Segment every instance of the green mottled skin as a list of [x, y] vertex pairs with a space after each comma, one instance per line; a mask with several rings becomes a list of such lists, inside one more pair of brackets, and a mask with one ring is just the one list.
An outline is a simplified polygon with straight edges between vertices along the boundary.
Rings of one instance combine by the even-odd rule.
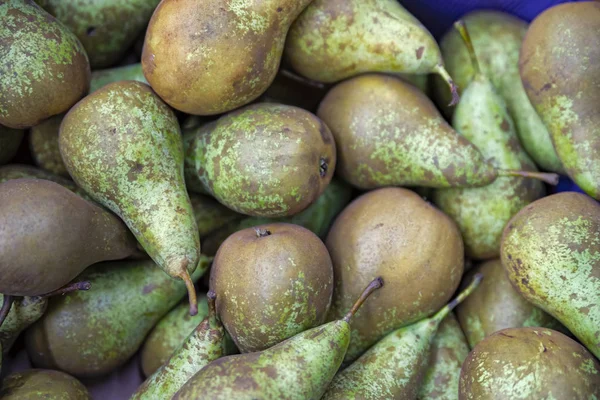
[[143, 32], [154, 10], [158, 4], [160, 0], [129, 0], [125, 1], [115, 0], [45, 0], [44, 8], [70, 29], [82, 43], [88, 55], [93, 69], [106, 68], [118, 62], [135, 41], [138, 35]]
[[321, 238], [325, 238], [334, 219], [350, 201], [352, 196], [352, 188], [341, 181], [334, 178], [314, 203], [301, 212], [290, 217], [273, 218], [257, 217], [247, 217], [243, 219], [234, 221], [213, 232], [203, 240], [203, 253], [209, 255], [214, 255], [225, 239], [235, 232], [244, 229], [273, 222], [281, 222], [299, 225], [311, 231]]
[[471, 187], [488, 185], [496, 179], [497, 172], [491, 164], [486, 161], [474, 145], [458, 134], [446, 123], [433, 104], [419, 89], [399, 79], [388, 76], [371, 74], [356, 77], [338, 84], [327, 95], [321, 104], [317, 114], [330, 128], [335, 138], [339, 158], [336, 172], [349, 183], [361, 189], [370, 189], [386, 186], [417, 186], [441, 188], [446, 187]]
[[282, 223], [272, 223], [256, 227], [271, 233], [260, 238], [254, 228], [244, 229], [233, 234], [221, 245], [215, 257], [211, 270], [210, 287], [217, 295], [216, 305], [220, 318], [238, 348], [244, 353], [264, 350], [284, 340], [324, 322], [330, 307], [333, 290], [333, 271], [330, 257], [324, 244], [315, 234], [300, 226]]
[[133, 81], [122, 81], [107, 85], [90, 95], [73, 107], [65, 117], [61, 126], [59, 139], [61, 152], [67, 168], [77, 184], [89, 193], [92, 197], [122, 218], [151, 258], [172, 277], [181, 277], [185, 272], [185, 267], [190, 273], [196, 269], [200, 252], [200, 244], [197, 227], [183, 177], [183, 147], [178, 122], [174, 114], [146, 84]]
[[[336, 164], [335, 144], [331, 133], [322, 121], [311, 113], [296, 107], [269, 103], [257, 103], [227, 114], [215, 122], [202, 126], [193, 137], [186, 136], [186, 178], [189, 190], [194, 191], [199, 183], [224, 205], [240, 213], [253, 216], [278, 217], [293, 215], [303, 210], [317, 199], [331, 180]], [[322, 171], [322, 164], [326, 162], [326, 171]]]
[[100, 70], [96, 70], [92, 72], [90, 86], [90, 94], [108, 84], [122, 80], [132, 80], [147, 83], [147, 82], [143, 74], [141, 63], [136, 63], [136, 64]]
[[600, 2], [579, 2], [571, 4], [563, 4], [547, 10], [535, 19], [531, 25], [524, 40], [520, 61], [520, 74], [528, 96], [550, 132], [555, 149], [568, 175], [588, 194], [596, 199], [600, 199], [600, 104], [600, 48]]
[[[124, 364], [138, 349], [146, 336], [158, 321], [185, 296], [186, 290], [184, 283], [171, 278], [161, 272], [151, 260], [105, 263], [88, 268], [79, 279], [89, 281], [93, 289], [85, 292], [79, 291], [50, 299], [48, 309], [44, 316], [27, 331], [26, 341], [28, 353], [34, 365], [46, 368], [60, 369], [79, 377], [93, 377], [107, 374]], [[195, 282], [202, 275], [196, 272], [191, 276]]]
[[0, 125], [0, 165], [4, 164], [10, 161], [15, 155], [19, 147], [24, 136], [24, 131], [8, 128]]
[[191, 378], [172, 399], [179, 400], [204, 398], [230, 400], [278, 399], [291, 400], [320, 399], [342, 363], [350, 338], [350, 326], [345, 320], [338, 320], [303, 332], [264, 351], [224, 357], [212, 362]]
[[[48, 301], [47, 298], [36, 296], [34, 297], [19, 297], [15, 298], [10, 311], [0, 327], [0, 344], [5, 354], [8, 352], [22, 331], [41, 318], [46, 310]], [[3, 304], [4, 295], [0, 294], [0, 304]]]
[[[491, 81], [505, 101], [511, 116], [515, 123], [515, 127], [521, 143], [526, 151], [543, 170], [564, 173], [564, 169], [555, 151], [547, 129], [528, 98], [519, 75], [519, 51], [528, 26], [526, 22], [506, 13], [486, 10], [472, 12], [463, 18], [469, 31], [481, 69]], [[466, 89], [476, 75], [464, 43], [457, 31], [452, 27], [441, 40], [440, 46], [448, 71], [460, 89]], [[446, 82], [435, 76], [434, 93], [438, 104], [446, 116], [451, 117], [455, 110], [447, 105], [451, 101]]]
[[459, 400], [527, 400], [531, 399], [550, 400], [597, 400], [600, 395], [600, 363], [583, 346], [559, 332], [544, 328], [531, 327], [507, 329], [494, 333], [476, 346], [465, 360], [461, 371]]
[[[434, 191], [433, 202], [457, 223], [464, 241], [466, 255], [473, 259], [487, 259], [499, 257], [501, 236], [506, 223], [519, 211], [528, 204], [543, 196], [546, 192], [543, 183], [534, 179], [515, 177], [500, 177], [489, 185], [478, 188], [454, 189], [446, 189]], [[476, 146], [486, 159], [497, 168], [517, 170], [537, 171], [536, 166], [521, 147], [505, 103], [489, 80], [480, 73], [468, 85], [462, 95], [453, 117], [452, 124], [456, 131]]]
[[244, 216], [235, 212], [224, 206], [210, 196], [195, 194], [190, 194], [190, 199], [194, 213], [200, 239], [203, 238], [215, 231], [225, 226], [229, 223], [242, 219]]
[[564, 329], [558, 321], [528, 301], [515, 290], [511, 284], [500, 261], [501, 260], [492, 260], [475, 267], [465, 275], [465, 282], [476, 273], [481, 273], [484, 277], [480, 287], [456, 309], [456, 314], [469, 344], [470, 348], [474, 348], [476, 344], [493, 333], [506, 328], [533, 327], [544, 327], [554, 329]]
[[35, 162], [39, 167], [52, 173], [64, 177], [71, 178], [62, 159], [59, 147], [59, 128], [64, 116], [63, 114], [54, 116], [31, 128], [29, 138], [30, 150]]
[[564, 192], [538, 200], [525, 208], [515, 216], [507, 226], [502, 241], [502, 262], [511, 282], [517, 291], [530, 302], [552, 315], [571, 331], [596, 357], [600, 357], [600, 206], [592, 199], [582, 194], [573, 192]]
[[15, 128], [26, 128], [32, 126], [49, 117], [66, 111], [83, 96], [87, 93], [90, 79], [90, 68], [86, 54], [80, 42], [68, 29], [30, 0], [5, 0], [0, 5], [0, 71], [7, 71], [0, 75], [0, 124]]
[[455, 317], [451, 314], [442, 321], [437, 332], [434, 337], [431, 346], [431, 357], [416, 398], [419, 400], [457, 400], [458, 396], [460, 373], [462, 364], [468, 355], [470, 350], [463, 332]]
[[288, 29], [291, 24], [311, 0], [163, 0], [158, 6], [149, 23], [142, 53], [142, 63], [146, 77], [156, 92], [171, 106], [186, 113], [198, 115], [209, 115], [220, 114], [246, 105], [266, 91], [274, 79], [278, 71]]
[[4, 400], [37, 400], [41, 399], [48, 400], [93, 400], [85, 386], [75, 378], [63, 372], [51, 370], [35, 369], [32, 369], [14, 373], [4, 378], [0, 386], [0, 397]]
[[292, 67], [301, 74], [313, 80], [325, 82], [334, 82], [366, 72], [398, 72], [418, 74], [426, 74], [442, 63], [440, 50], [434, 38], [423, 25], [396, 1], [392, 0], [316, 0], [311, 3], [290, 28], [286, 45], [285, 54]]
[[428, 75], [422, 74], [411, 74], [397, 73], [392, 75], [395, 76], [414, 85], [414, 86], [418, 88], [425, 94], [429, 97], [430, 89], [430, 80]]

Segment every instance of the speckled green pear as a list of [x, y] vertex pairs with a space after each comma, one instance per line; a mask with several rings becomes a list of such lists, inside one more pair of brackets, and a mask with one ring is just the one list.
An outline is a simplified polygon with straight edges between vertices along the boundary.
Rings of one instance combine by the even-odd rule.
[[429, 361], [428, 367], [424, 375], [422, 383], [418, 391], [416, 400], [456, 400], [458, 392], [461, 367], [470, 350], [464, 334], [454, 315], [451, 312], [440, 324], [431, 344], [431, 355]]
[[32, 156], [37, 166], [54, 174], [68, 178], [70, 178], [70, 176], [60, 154], [59, 143], [59, 128], [64, 117], [63, 113], [52, 117], [31, 128], [29, 135], [29, 143]]
[[90, 89], [90, 93], [94, 92], [99, 89], [108, 84], [122, 80], [132, 80], [147, 83], [147, 82], [143, 74], [141, 63], [137, 63], [129, 65], [93, 71], [91, 75]]
[[283, 399], [293, 400], [320, 399], [341, 365], [350, 340], [350, 322], [352, 317], [372, 292], [383, 286], [383, 280], [377, 277], [365, 289], [347, 314], [342, 318], [300, 333], [264, 351], [224, 357], [210, 363], [191, 378], [173, 398], [175, 400], [191, 400], [202, 398], [217, 400]]
[[190, 312], [194, 314], [196, 305], [195, 290], [188, 276], [197, 268], [200, 252], [200, 243], [196, 224], [183, 176], [184, 154], [179, 124], [172, 110], [146, 84], [134, 81], [120, 81], [108, 85], [87, 96], [68, 112], [60, 127], [59, 142], [61, 154], [69, 172], [77, 184], [90, 194], [95, 200], [114, 212], [126, 223], [150, 257], [170, 276], [184, 280], [188, 288], [190, 304]]
[[24, 136], [24, 131], [22, 130], [13, 129], [0, 125], [0, 165], [4, 164], [10, 161], [15, 155], [19, 147]]
[[46, 369], [31, 369], [14, 373], [5, 377], [0, 384], [0, 397], [4, 400], [37, 400], [41, 399], [50, 400], [93, 400], [87, 389], [83, 384], [73, 377], [63, 372]]
[[[78, 277], [89, 282], [93, 289], [86, 292], [75, 292], [50, 299], [47, 311], [26, 333], [27, 351], [34, 365], [38, 367], [59, 369], [78, 377], [94, 377], [107, 374], [124, 364], [140, 347], [148, 333], [163, 316], [185, 296], [186, 287], [183, 282], [171, 278], [158, 269], [155, 263], [150, 260], [142, 260], [95, 264]], [[199, 268], [191, 277], [195, 281], [200, 277], [202, 269], [207, 267], [208, 259], [203, 259]]]
[[464, 362], [461, 373], [459, 399], [466, 400], [535, 399], [593, 400], [600, 394], [600, 362], [580, 344], [559, 332], [547, 328], [529, 327], [504, 329], [491, 335], [476, 346]]
[[336, 147], [331, 133], [326, 125], [312, 113], [296, 107], [271, 103], [257, 103], [227, 114], [216, 121], [202, 126], [193, 134], [185, 134], [186, 159], [185, 176], [189, 191], [205, 191], [211, 194], [224, 205], [240, 213], [253, 216], [278, 217], [293, 215], [305, 209], [319, 197], [331, 180], [336, 166]]
[[476, 276], [471, 284], [453, 300], [431, 317], [392, 332], [378, 342], [348, 367], [337, 374], [321, 400], [338, 400], [357, 399], [368, 400], [391, 399], [416, 399], [429, 363], [432, 342], [442, 321], [447, 317], [454, 307], [471, 294], [481, 281], [481, 276]]
[[[469, 30], [482, 71], [491, 81], [505, 101], [511, 116], [515, 123], [515, 128], [522, 145], [538, 166], [547, 171], [563, 173], [564, 169], [553, 147], [550, 134], [528, 98], [519, 75], [519, 52], [528, 26], [526, 22], [513, 15], [497, 11], [483, 10], [471, 12], [462, 18]], [[440, 46], [448, 71], [460, 89], [465, 89], [473, 79], [475, 70], [472, 64], [466, 47], [458, 32], [452, 28], [440, 40]], [[451, 99], [444, 81], [436, 77], [434, 81], [434, 98], [446, 117], [451, 118], [454, 109], [446, 106]]]
[[600, 2], [585, 1], [558, 5], [544, 11], [531, 24], [524, 39], [519, 61], [521, 78], [528, 96], [550, 133], [555, 150], [567, 173], [585, 192], [596, 199], [600, 199], [600, 104], [600, 45]]
[[[415, 74], [438, 73], [450, 85], [453, 96], [457, 96], [455, 86], [445, 69], [439, 47], [431, 33], [396, 0], [314, 0], [302, 13], [290, 28], [286, 44], [285, 55], [291, 66], [302, 75], [315, 81], [328, 82], [335, 82], [367, 72], [389, 72]], [[452, 100], [454, 105], [458, 98]]]
[[89, 57], [90, 63], [93, 69], [105, 68], [116, 64], [133, 44], [139, 34], [143, 33], [153, 12], [160, 0], [129, 0], [125, 1], [115, 0], [80, 0], [76, 1], [66, 0], [44, 0], [43, 7], [74, 33], [81, 42]]
[[527, 300], [556, 318], [576, 336], [596, 357], [600, 357], [600, 205], [590, 197], [576, 192], [564, 192], [540, 199], [521, 210], [509, 223], [505, 229], [502, 240], [502, 263], [513, 286]]
[[31, 0], [6, 0], [0, 3], [0, 70], [7, 72], [0, 75], [0, 124], [13, 128], [25, 128], [33, 126], [51, 116], [65, 112], [88, 92], [90, 78], [90, 67], [85, 50], [74, 34]]
[[[474, 259], [487, 259], [500, 257], [500, 241], [504, 227], [511, 217], [528, 204], [545, 195], [545, 189], [542, 182], [521, 177], [500, 177], [489, 185], [477, 188], [456, 188], [436, 190], [432, 198], [433, 202], [457, 223], [463, 238], [467, 257]], [[452, 125], [457, 132], [476, 146], [487, 161], [498, 168], [510, 170], [537, 171], [536, 166], [522, 148], [515, 131], [513, 121], [503, 100], [488, 77], [479, 67], [478, 57], [474, 54], [469, 33], [463, 21], [459, 21], [457, 27], [465, 35], [474, 68], [474, 76], [462, 94], [453, 116]]]

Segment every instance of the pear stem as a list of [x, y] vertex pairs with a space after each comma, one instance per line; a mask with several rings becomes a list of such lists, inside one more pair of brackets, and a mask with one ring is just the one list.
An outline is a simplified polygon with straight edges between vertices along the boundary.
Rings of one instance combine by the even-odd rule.
[[432, 317], [430, 319], [431, 322], [436, 325], [440, 323], [452, 310], [469, 296], [471, 295], [474, 290], [478, 287], [483, 279], [483, 274], [479, 273], [475, 274], [471, 283], [463, 291], [459, 293], [457, 297], [452, 300], [445, 306], [441, 309]]
[[433, 68], [433, 72], [439, 74], [442, 78], [448, 85], [450, 89], [452, 97], [452, 101], [450, 102], [449, 106], [453, 106], [459, 103], [460, 97], [458, 93], [458, 88], [449, 74], [443, 65], [444, 64], [438, 64]]
[[349, 323], [351, 319], [358, 310], [370, 295], [375, 291], [383, 286], [384, 282], [382, 277], [378, 277], [370, 282], [361, 295], [343, 319], [345, 321]]
[[1, 326], [8, 315], [12, 306], [14, 299], [14, 297], [10, 295], [3, 295], [3, 301], [2, 308], [0, 308], [0, 326]]
[[325, 88], [325, 84], [304, 77], [283, 68], [279, 71], [281, 75], [301, 83], [319, 89], [323, 89]]
[[212, 290], [207, 293], [208, 315], [209, 324], [212, 326], [215, 326], [217, 322], [216, 303], [216, 293]]
[[38, 297], [45, 298], [53, 296], [62, 295], [76, 291], [82, 290], [86, 291], [91, 288], [91, 283], [88, 281], [77, 282], [71, 283], [65, 286], [54, 291], [49, 292]]
[[191, 316], [195, 316], [198, 312], [197, 299], [196, 289], [195, 288], [194, 283], [185, 265], [183, 269], [179, 276], [180, 279], [182, 279], [186, 286], [188, 292], [188, 296], [190, 308], [189, 312]]
[[453, 24], [454, 26], [461, 36], [465, 45], [466, 45], [469, 56], [471, 60], [472, 65], [476, 75], [481, 74], [480, 64], [479, 64], [473, 44], [469, 33], [465, 23], [463, 20], [459, 20]]
[[536, 179], [540, 180], [554, 186], [558, 184], [559, 180], [559, 175], [554, 173], [546, 173], [527, 171], [513, 170], [497, 169], [498, 176], [509, 177], [520, 177]]

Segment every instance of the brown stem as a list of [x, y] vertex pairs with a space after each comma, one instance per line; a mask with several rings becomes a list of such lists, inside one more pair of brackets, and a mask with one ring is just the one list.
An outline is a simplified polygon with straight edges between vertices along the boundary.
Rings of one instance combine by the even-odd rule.
[[325, 84], [304, 77], [282, 68], [279, 72], [283, 76], [287, 77], [291, 79], [304, 84], [310, 86], [320, 89], [324, 89], [325, 88]]
[[483, 274], [478, 273], [475, 274], [471, 283], [464, 290], [459, 293], [457, 297], [452, 300], [445, 306], [436, 313], [430, 320], [432, 324], [437, 325], [459, 304], [472, 294], [472, 293], [480, 284], [483, 279]]
[[186, 267], [184, 265], [183, 271], [180, 273], [179, 278], [182, 279], [185, 284], [187, 289], [190, 308], [190, 315], [193, 316], [197, 315], [198, 311], [196, 290], [192, 279]]
[[463, 20], [458, 20], [460, 21], [455, 22], [454, 26], [458, 31], [462, 38], [465, 45], [466, 45], [469, 56], [471, 60], [472, 65], [475, 72], [475, 75], [479, 75], [481, 72], [480, 65], [478, 61], [474, 47], [469, 33], [465, 23]]
[[58, 289], [54, 291], [49, 292], [38, 297], [45, 298], [53, 296], [62, 295], [72, 292], [81, 290], [88, 291], [91, 287], [91, 283], [88, 281], [82, 281], [78, 282], [71, 283]]
[[540, 180], [547, 183], [551, 185], [557, 185], [559, 181], [559, 175], [554, 173], [546, 173], [527, 171], [512, 170], [498, 169], [498, 176], [511, 177], [520, 177], [536, 179]]
[[343, 319], [345, 321], [349, 323], [351, 319], [358, 310], [370, 295], [375, 291], [383, 286], [384, 282], [382, 277], [378, 277], [372, 281], [365, 289], [361, 295]]
[[442, 79], [446, 82], [450, 89], [452, 97], [452, 99], [449, 106], [453, 106], [459, 103], [460, 97], [458, 93], [458, 87], [455, 83], [445, 68], [442, 64], [437, 64], [432, 71], [440, 75]]
[[3, 301], [2, 308], [0, 308], [0, 326], [1, 326], [8, 315], [12, 306], [14, 299], [14, 297], [10, 295], [3, 295]]
[[216, 293], [212, 290], [207, 293], [208, 315], [208, 319], [210, 323], [211, 326], [213, 326], [217, 323], [216, 302]]

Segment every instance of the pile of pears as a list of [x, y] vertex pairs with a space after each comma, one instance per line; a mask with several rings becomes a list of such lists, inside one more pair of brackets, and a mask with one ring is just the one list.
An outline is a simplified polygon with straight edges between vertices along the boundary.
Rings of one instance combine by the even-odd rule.
[[[97, 388], [133, 364], [137, 381], [110, 398], [137, 399], [367, 399], [371, 400], [600, 399], [600, 180], [600, 1], [561, 4], [545, 10], [531, 24], [499, 11], [476, 11], [462, 17], [439, 41], [396, 0], [166, 0], [107, 2], [52, 0], [1, 0], [0, 5], [0, 399], [107, 399]], [[561, 174], [573, 180], [583, 192], [555, 192]]]

